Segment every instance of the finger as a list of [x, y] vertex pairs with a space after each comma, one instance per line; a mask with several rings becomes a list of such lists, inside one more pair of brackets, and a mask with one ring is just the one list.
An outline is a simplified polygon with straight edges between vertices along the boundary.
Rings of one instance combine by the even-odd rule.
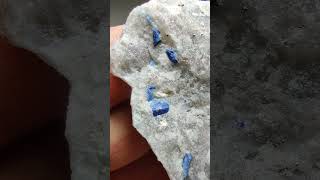
[[38, 57], [32, 53], [23, 49], [17, 48], [9, 44], [5, 40], [0, 38], [0, 120], [0, 147], [9, 143], [15, 139], [21, 137], [35, 129], [45, 126], [50, 121], [59, 119], [63, 120], [65, 115], [68, 92], [68, 82], [57, 72], [46, 64]]
[[149, 150], [149, 146], [147, 142], [136, 130], [132, 125], [131, 116], [131, 112], [130, 107], [127, 103], [119, 107], [112, 112], [110, 119], [110, 156], [111, 172], [122, 167], [139, 158], [145, 154]]
[[120, 39], [121, 35], [122, 35], [123, 27], [122, 25], [118, 26], [112, 27], [110, 29], [110, 46], [111, 46]]
[[110, 102], [111, 108], [112, 108], [124, 101], [129, 99], [131, 92], [131, 88], [124, 82], [120, 79], [116, 77], [111, 74], [110, 75]]
[[111, 180], [123, 180], [127, 179], [134, 180], [142, 180], [140, 179], [149, 180], [169, 180], [169, 178], [166, 172], [161, 163], [157, 160], [156, 156], [151, 152], [153, 151], [149, 151], [148, 153], [141, 158], [135, 161], [129, 165], [118, 170], [112, 173], [111, 174]]
[[[128, 99], [129, 99], [131, 93], [131, 89], [130, 88], [127, 84], [120, 79], [111, 74], [110, 75], [110, 102], [111, 108], [115, 106]], [[115, 27], [111, 27], [110, 32], [110, 46], [111, 46], [117, 41], [120, 39], [122, 32], [123, 26], [117, 26]]]

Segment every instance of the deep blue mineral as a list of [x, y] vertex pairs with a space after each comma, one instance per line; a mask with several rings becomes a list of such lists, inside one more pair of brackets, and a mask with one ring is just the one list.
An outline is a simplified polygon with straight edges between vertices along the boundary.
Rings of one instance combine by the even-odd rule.
[[147, 14], [146, 19], [148, 23], [148, 24], [152, 26], [153, 38], [153, 44], [155, 48], [161, 41], [161, 36], [160, 32], [154, 23], [152, 18], [148, 15]]
[[161, 37], [160, 32], [157, 28], [153, 27], [152, 29], [153, 35], [153, 44], [155, 48], [161, 41]]
[[236, 127], [239, 128], [244, 128], [246, 125], [246, 123], [242, 120], [241, 119], [237, 119], [235, 122]]
[[183, 175], [184, 179], [188, 177], [189, 176], [189, 172], [190, 166], [192, 159], [192, 155], [190, 153], [186, 153], [183, 158], [182, 165], [183, 171]]
[[164, 100], [155, 99], [151, 101], [150, 104], [152, 111], [154, 117], [167, 113], [169, 110], [169, 103], [165, 100]]
[[173, 49], [170, 48], [166, 50], [166, 53], [168, 58], [172, 63], [177, 64], [178, 62], [177, 58], [177, 54], [176, 53]]
[[147, 101], [149, 101], [153, 100], [154, 96], [153, 98], [153, 92], [156, 88], [157, 87], [150, 85], [152, 86], [148, 86], [146, 92], [147, 97]]

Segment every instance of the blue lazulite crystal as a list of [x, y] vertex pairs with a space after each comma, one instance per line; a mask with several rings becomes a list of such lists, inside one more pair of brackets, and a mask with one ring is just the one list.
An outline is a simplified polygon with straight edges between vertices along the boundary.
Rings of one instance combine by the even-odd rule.
[[153, 92], [156, 88], [157, 87], [150, 85], [152, 86], [148, 86], [146, 92], [147, 97], [147, 101], [149, 101], [153, 100], [154, 96], [153, 98]]
[[192, 159], [192, 155], [190, 153], [186, 153], [183, 158], [182, 164], [183, 172], [184, 179], [188, 177], [189, 176], [189, 172], [190, 166]]
[[166, 50], [166, 53], [168, 58], [171, 62], [175, 64], [178, 63], [177, 56], [176, 52], [172, 49], [170, 48]]
[[154, 23], [152, 18], [148, 15], [147, 14], [146, 19], [148, 23], [152, 28], [153, 36], [153, 44], [155, 48], [161, 41], [161, 34], [157, 27]]
[[149, 66], [152, 66], [153, 67], [157, 65], [157, 63], [152, 59], [150, 59], [149, 62]]
[[245, 126], [245, 123], [241, 121], [239, 122], [237, 122], [237, 127], [242, 128], [246, 127]]
[[153, 27], [152, 29], [153, 35], [153, 44], [155, 48], [161, 41], [161, 37], [160, 32], [157, 28]]
[[154, 117], [167, 113], [169, 110], [169, 104], [166, 100], [160, 99], [162, 100], [158, 99], [155, 99], [151, 101], [150, 104], [152, 111]]
[[147, 22], [152, 26], [153, 26], [153, 22], [152, 18], [148, 15], [146, 17]]
[[235, 122], [236, 127], [239, 128], [245, 128], [246, 124], [245, 121], [241, 120], [242, 119], [237, 119]]

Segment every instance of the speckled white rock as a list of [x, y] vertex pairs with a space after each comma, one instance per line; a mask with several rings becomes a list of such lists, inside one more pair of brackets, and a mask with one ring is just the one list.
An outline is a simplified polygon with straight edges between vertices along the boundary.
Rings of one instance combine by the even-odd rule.
[[108, 127], [104, 124], [107, 113], [106, 98], [107, 86], [107, 53], [105, 53], [107, 34], [105, 30], [106, 24], [106, 14], [107, 6], [106, 1], [94, 0], [88, 1], [84, 0], [72, 1], [57, 0], [53, 1], [49, 0], [30, 0], [26, 1], [14, 0], [1, 0], [0, 5], [5, 8], [5, 13], [2, 13], [1, 23], [7, 37], [18, 46], [29, 50], [39, 55], [48, 64], [55, 68], [69, 80], [71, 87], [67, 116], [67, 122], [66, 133], [70, 148], [72, 176], [72, 180], [106, 180], [106, 154], [110, 153], [105, 149], [104, 128]]
[[[119, 42], [111, 48], [111, 69], [113, 73], [126, 81], [132, 88], [131, 102], [133, 117], [133, 125], [148, 141], [156, 155], [167, 171], [171, 179], [178, 180], [183, 179], [182, 160], [185, 153], [191, 153], [193, 157], [190, 170], [190, 179], [199, 179], [204, 180], [209, 179], [210, 167], [210, 70], [210, 2], [194, 0], [152, 0], [147, 3], [135, 8], [128, 17], [123, 34]], [[167, 100], [171, 106], [169, 112], [160, 116], [154, 117], [146, 97], [146, 89], [148, 85], [156, 86], [155, 94], [157, 98]], [[146, 19], [147, 14], [151, 17], [161, 33], [162, 43], [154, 48], [151, 28]], [[179, 64], [174, 64], [170, 62], [165, 52], [166, 48], [174, 48], [177, 52]], [[148, 65], [151, 58], [155, 61], [155, 65]]]

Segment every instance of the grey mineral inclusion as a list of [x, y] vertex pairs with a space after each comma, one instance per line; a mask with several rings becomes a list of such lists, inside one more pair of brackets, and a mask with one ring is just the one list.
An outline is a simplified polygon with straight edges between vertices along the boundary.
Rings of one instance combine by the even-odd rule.
[[18, 46], [29, 50], [37, 54], [48, 64], [56, 69], [69, 80], [71, 87], [67, 116], [67, 120], [66, 133], [70, 147], [71, 158], [72, 180], [106, 180], [107, 168], [106, 168], [108, 149], [105, 149], [104, 128], [108, 128], [105, 123], [107, 111], [106, 103], [107, 99], [106, 94], [107, 90], [106, 86], [108, 65], [107, 60], [106, 45], [107, 33], [105, 30], [107, 21], [106, 17], [107, 5], [107, 1], [93, 0], [89, 1], [83, 0], [72, 0], [68, 1], [62, 0], [7, 0], [9, 1], [2, 0], [1, 4], [6, 5], [3, 27], [9, 40]]
[[320, 180], [320, 164], [320, 67], [320, 1], [306, 0], [217, 0], [213, 2], [212, 25], [212, 60], [213, 66], [211, 80], [212, 94], [212, 119], [211, 138], [212, 144], [211, 174], [213, 180]]
[[[133, 116], [133, 126], [146, 138], [158, 159], [163, 165], [172, 180], [183, 180], [183, 174], [182, 160], [185, 154], [190, 153], [193, 158], [190, 165], [189, 174], [189, 179], [200, 180], [208, 180], [210, 173], [210, 71], [210, 2], [195, 0], [152, 0], [147, 3], [137, 7], [131, 12], [125, 25], [124, 32], [119, 42], [114, 45], [111, 50], [111, 71], [124, 80], [132, 87], [131, 103]], [[154, 117], [146, 94], [147, 88], [151, 85], [155, 87], [153, 91], [155, 99], [165, 100], [171, 105], [167, 113]], [[152, 30], [147, 20], [150, 15], [161, 34], [161, 42], [154, 48]], [[169, 60], [165, 51], [172, 47], [176, 53], [178, 62], [174, 63]], [[150, 59], [155, 62], [150, 65]]]

